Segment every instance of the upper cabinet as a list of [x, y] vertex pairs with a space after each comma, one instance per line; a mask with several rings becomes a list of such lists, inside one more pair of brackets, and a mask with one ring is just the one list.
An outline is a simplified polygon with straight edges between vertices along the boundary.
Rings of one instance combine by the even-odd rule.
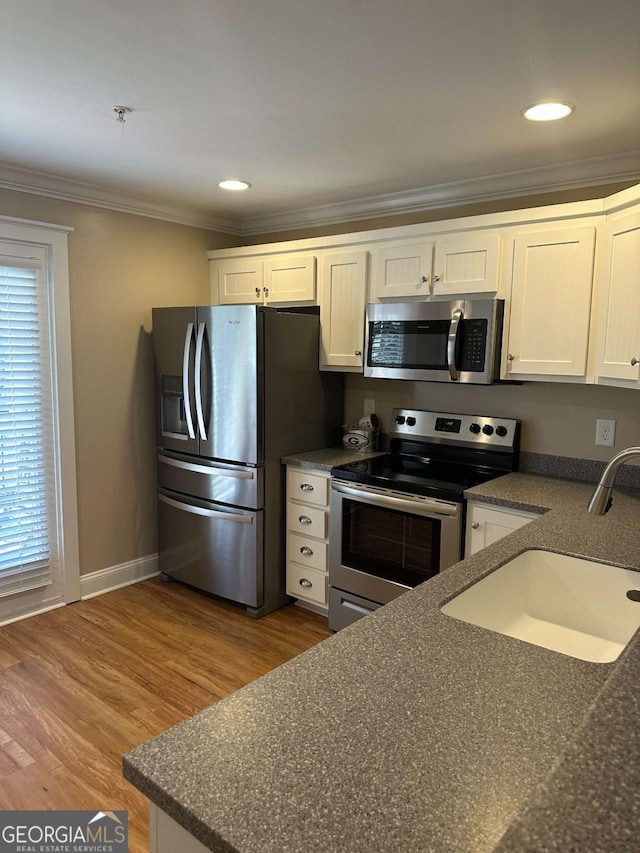
[[212, 288], [217, 287], [219, 304], [233, 304], [314, 303], [316, 296], [316, 255], [277, 255], [270, 257], [244, 257], [240, 259], [224, 259], [213, 263], [211, 268]]
[[520, 233], [513, 238], [513, 261], [510, 316], [506, 346], [506, 378], [567, 377], [586, 377], [595, 236], [595, 225]]
[[337, 252], [327, 251], [321, 256], [320, 271], [320, 300], [321, 342], [320, 365], [322, 369], [342, 368], [360, 372], [363, 368], [364, 329], [367, 280], [368, 252], [363, 251]]
[[640, 389], [640, 186], [629, 188], [608, 198], [359, 232], [210, 251], [211, 304], [247, 303], [280, 307], [319, 306], [321, 331], [320, 368], [361, 373], [364, 362], [365, 314], [366, 302], [432, 300], [498, 296], [505, 301], [501, 378], [525, 381], [600, 383]]
[[371, 298], [400, 298], [415, 296], [427, 297], [431, 294], [432, 280], [431, 280], [434, 243], [425, 241], [411, 245], [403, 243], [373, 249], [373, 255], [371, 281]]
[[489, 293], [498, 291], [499, 278], [501, 238], [499, 234], [488, 232], [470, 232], [434, 240], [425, 240], [411, 244], [397, 243], [373, 249], [373, 259], [371, 283], [371, 295], [373, 299], [441, 296], [466, 294], [478, 292]]
[[640, 380], [640, 207], [633, 212], [619, 217], [610, 217], [605, 227], [599, 263], [594, 330], [595, 342], [595, 359], [594, 370], [597, 383], [638, 387]]

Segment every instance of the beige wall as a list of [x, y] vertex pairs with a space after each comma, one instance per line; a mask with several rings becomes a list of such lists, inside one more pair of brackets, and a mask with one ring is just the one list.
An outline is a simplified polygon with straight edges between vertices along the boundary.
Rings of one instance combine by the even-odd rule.
[[209, 304], [209, 277], [206, 251], [238, 243], [234, 238], [206, 230], [25, 193], [0, 190], [0, 214], [74, 227], [69, 237], [69, 268], [79, 525], [80, 564], [82, 575], [156, 552], [155, 477], [151, 329], [152, 306]]
[[557, 204], [602, 198], [637, 184], [637, 180], [572, 190], [567, 190], [468, 204], [435, 209], [407, 214], [393, 215], [322, 226], [315, 226], [275, 232], [268, 232], [243, 238], [242, 245], [248, 245], [339, 234], [443, 220], [468, 216], [480, 215]]
[[[522, 421], [521, 449], [526, 451], [606, 461], [618, 450], [631, 445], [640, 445], [640, 391], [600, 386], [529, 382], [518, 385], [481, 386], [366, 379], [359, 375], [349, 374], [345, 387], [345, 417], [350, 424], [362, 417], [364, 399], [373, 399], [385, 433], [391, 426], [391, 410], [394, 406], [457, 413], [471, 413], [518, 418]], [[614, 418], [617, 422], [615, 448], [595, 446], [596, 418]]]

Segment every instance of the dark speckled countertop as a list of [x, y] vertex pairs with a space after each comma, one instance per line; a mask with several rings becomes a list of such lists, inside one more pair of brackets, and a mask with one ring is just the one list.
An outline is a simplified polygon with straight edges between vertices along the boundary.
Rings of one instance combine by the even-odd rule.
[[601, 518], [586, 514], [591, 485], [512, 473], [468, 492], [469, 498], [541, 513], [539, 518], [204, 711], [125, 755], [124, 775], [148, 797], [213, 851], [348, 853], [403, 851], [419, 853], [523, 853], [625, 853], [638, 849], [640, 825], [640, 633], [613, 664], [593, 664], [568, 657], [444, 616], [440, 607], [481, 576], [528, 548], [543, 548], [640, 569], [640, 491], [617, 489], [611, 513]]

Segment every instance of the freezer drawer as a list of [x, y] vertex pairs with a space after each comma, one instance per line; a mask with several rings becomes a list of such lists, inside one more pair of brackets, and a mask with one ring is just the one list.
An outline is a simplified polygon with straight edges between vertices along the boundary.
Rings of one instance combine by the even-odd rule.
[[216, 502], [254, 509], [262, 507], [264, 503], [263, 483], [264, 479], [264, 468], [222, 462], [170, 452], [162, 451], [157, 455], [158, 469], [158, 487], [162, 490], [168, 490], [199, 498], [206, 501]]
[[165, 574], [203, 590], [251, 607], [260, 607], [263, 602], [263, 512], [233, 508], [193, 498], [186, 498], [178, 493], [162, 490], [158, 496], [158, 510], [159, 570]]

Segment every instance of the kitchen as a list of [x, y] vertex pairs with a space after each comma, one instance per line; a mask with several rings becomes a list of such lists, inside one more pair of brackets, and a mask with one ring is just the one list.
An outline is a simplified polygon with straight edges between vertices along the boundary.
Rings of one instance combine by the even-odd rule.
[[[132, 214], [133, 205], [109, 208], [87, 203], [88, 194], [51, 185], [34, 192], [33, 176], [15, 171], [4, 179], [0, 195], [3, 215], [75, 226], [69, 238], [74, 395], [79, 518], [81, 584], [84, 595], [155, 572], [156, 532], [152, 508], [155, 500], [155, 454], [152, 389], [148, 380], [152, 370], [151, 307], [159, 305], [206, 304], [210, 301], [208, 251], [235, 246], [248, 240], [223, 231]], [[345, 419], [351, 422], [362, 415], [364, 399], [373, 399], [386, 429], [394, 406], [449, 412], [474, 410], [518, 418], [523, 422], [522, 448], [525, 452], [603, 462], [612, 456], [612, 450], [594, 445], [595, 419], [604, 417], [617, 420], [616, 450], [638, 442], [638, 406], [630, 388], [528, 381], [524, 385], [456, 388], [439, 385], [370, 380], [355, 372], [345, 376]], [[603, 198], [638, 182], [637, 172], [626, 178], [620, 168], [605, 185], [595, 176], [590, 186], [561, 187], [545, 195], [531, 190], [498, 199], [471, 202], [409, 214], [399, 218], [377, 211], [368, 219], [331, 225], [289, 226], [289, 231], [272, 231], [272, 242], [314, 234], [343, 233], [479, 214], [491, 215], [497, 211]], [[128, 118], [123, 139], [128, 141], [140, 116], [135, 112]], [[248, 242], [266, 242], [268, 228], [249, 237]], [[93, 316], [101, 317], [98, 325], [87, 322]], [[563, 158], [575, 161], [580, 152]]]

